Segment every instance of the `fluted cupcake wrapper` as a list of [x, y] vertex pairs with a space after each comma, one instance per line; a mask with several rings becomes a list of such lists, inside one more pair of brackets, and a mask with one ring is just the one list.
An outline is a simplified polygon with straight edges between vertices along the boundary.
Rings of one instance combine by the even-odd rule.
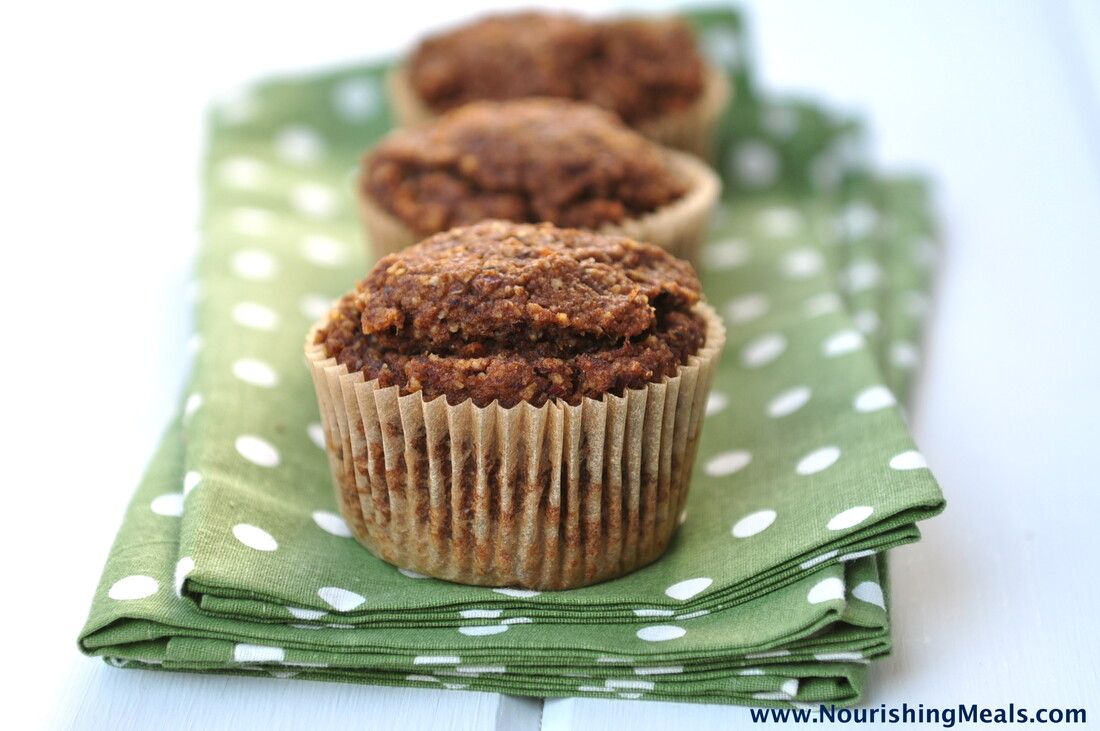
[[715, 162], [717, 126], [731, 98], [731, 85], [725, 73], [718, 68], [708, 65], [705, 70], [704, 87], [699, 99], [686, 109], [642, 121], [635, 127], [639, 132], [662, 145], [692, 154], [711, 163]]
[[687, 192], [679, 199], [650, 213], [616, 224], [608, 224], [600, 228], [601, 233], [621, 235], [660, 246], [676, 256], [697, 264], [699, 252], [709, 230], [721, 191], [721, 180], [710, 167], [693, 155], [668, 149], [664, 151], [669, 166], [676, 175], [687, 184]]
[[401, 396], [396, 386], [382, 387], [326, 357], [323, 346], [312, 344], [319, 322], [307, 339], [306, 356], [314, 380], [337, 502], [356, 539], [380, 558], [407, 570], [462, 583], [547, 590], [573, 588], [611, 579], [649, 564], [665, 551], [674, 533], [686, 498], [708, 394], [725, 335], [720, 319], [708, 305], [695, 308], [707, 323], [705, 346], [670, 378], [597, 400], [585, 397], [577, 406], [552, 402], [536, 407], [524, 402], [508, 409], [495, 403], [480, 408], [468, 400], [452, 407], [443, 396], [426, 402], [420, 393]]
[[[731, 84], [725, 72], [709, 64], [705, 68], [703, 89], [698, 99], [687, 108], [639, 122], [634, 128], [642, 134], [660, 144], [695, 155], [705, 160], [714, 161], [716, 128], [731, 98]], [[398, 65], [387, 76], [387, 88], [391, 108], [398, 126], [411, 126], [429, 121], [440, 114], [426, 105], [411, 85], [405, 65]]]
[[[670, 168], [677, 177], [686, 183], [687, 192], [677, 200], [654, 211], [618, 224], [606, 224], [599, 229], [600, 233], [627, 236], [636, 240], [655, 244], [682, 258], [696, 262], [699, 250], [706, 237], [721, 190], [721, 181], [715, 172], [695, 156], [667, 148], [663, 153]], [[399, 251], [425, 238], [380, 206], [367, 194], [360, 178], [356, 190], [360, 216], [366, 231], [372, 254], [377, 258]]]

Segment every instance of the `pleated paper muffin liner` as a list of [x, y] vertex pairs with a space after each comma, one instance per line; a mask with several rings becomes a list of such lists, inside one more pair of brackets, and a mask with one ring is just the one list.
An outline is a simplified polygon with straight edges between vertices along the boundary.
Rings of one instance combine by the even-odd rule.
[[717, 127], [732, 95], [731, 86], [726, 74], [719, 69], [708, 65], [705, 69], [704, 87], [699, 99], [686, 109], [642, 121], [635, 126], [639, 132], [662, 145], [693, 154], [714, 164], [716, 148], [715, 141]]
[[[634, 129], [659, 144], [693, 154], [713, 163], [715, 150], [715, 129], [731, 98], [732, 93], [729, 79], [721, 69], [707, 64], [704, 71], [703, 88], [698, 99], [687, 108], [639, 122]], [[400, 65], [393, 68], [387, 78], [387, 89], [391, 108], [398, 126], [411, 126], [429, 121], [440, 114], [425, 104], [410, 83], [406, 66]]]
[[[721, 190], [721, 180], [710, 167], [692, 155], [665, 148], [662, 152], [669, 167], [675, 175], [687, 184], [687, 192], [678, 199], [649, 213], [615, 224], [605, 224], [598, 229], [600, 233], [627, 236], [638, 241], [652, 243], [664, 248], [674, 255], [696, 263], [698, 253], [705, 239]], [[364, 168], [357, 185], [356, 196], [359, 202], [359, 211], [370, 246], [370, 252], [376, 259], [401, 250], [418, 242], [425, 238], [374, 201], [366, 191], [363, 182]]]
[[726, 335], [720, 319], [710, 306], [700, 302], [694, 310], [707, 322], [704, 346], [672, 377], [600, 399], [585, 398], [576, 406], [561, 403], [475, 406], [469, 399], [452, 407], [443, 396], [426, 402], [419, 392], [401, 396], [397, 386], [383, 387], [329, 358], [313, 338], [328, 318], [316, 324], [307, 337], [305, 352], [316, 389], [337, 502], [355, 538], [375, 555], [401, 568], [460, 583], [545, 590], [574, 588], [616, 578], [653, 562], [667, 549], [686, 500], [708, 394]]

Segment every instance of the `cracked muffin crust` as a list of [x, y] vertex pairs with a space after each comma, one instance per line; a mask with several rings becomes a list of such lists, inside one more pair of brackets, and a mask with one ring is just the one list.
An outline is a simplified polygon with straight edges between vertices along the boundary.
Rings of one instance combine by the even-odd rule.
[[399, 253], [384, 257], [358, 287], [339, 301], [315, 341], [338, 363], [384, 386], [398, 385], [403, 394], [421, 391], [426, 401], [442, 395], [453, 405], [470, 398], [479, 407], [496, 401], [506, 408], [523, 401], [539, 406], [555, 398], [574, 405], [583, 399], [640, 387], [674, 374], [704, 344], [706, 325], [693, 308], [700, 300], [700, 284], [691, 266], [657, 247], [626, 238], [558, 227], [489, 221], [440, 233]]
[[704, 86], [704, 66], [691, 29], [680, 20], [635, 18], [592, 21], [574, 15], [531, 12], [494, 15], [425, 39], [414, 51], [408, 65], [410, 84], [424, 103], [438, 113], [479, 99], [510, 99], [534, 96], [555, 96], [587, 101], [615, 112], [628, 123], [633, 124], [687, 108], [701, 96]]
[[418, 234], [425, 235], [490, 218], [521, 222], [550, 222], [562, 226], [594, 229], [644, 215], [680, 199], [687, 191], [686, 183], [670, 166], [662, 148], [622, 124], [614, 115], [585, 104], [555, 99], [529, 99], [502, 103], [486, 102], [471, 104], [421, 126], [400, 130], [387, 137], [364, 158], [361, 192]]

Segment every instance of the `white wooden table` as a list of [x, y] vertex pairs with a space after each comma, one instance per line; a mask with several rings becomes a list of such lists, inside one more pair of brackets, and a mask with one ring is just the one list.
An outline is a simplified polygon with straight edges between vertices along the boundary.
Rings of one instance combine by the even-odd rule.
[[[249, 2], [198, 2], [170, 12], [145, 4], [112, 2], [62, 8], [24, 5], [4, 27], [0, 68], [15, 100], [4, 119], [1, 194], [7, 223], [0, 306], [5, 332], [21, 343], [4, 351], [1, 419], [8, 523], [3, 535], [6, 701], [4, 715], [18, 727], [231, 729], [352, 726], [401, 729], [730, 728], [749, 721], [745, 709], [603, 700], [538, 701], [483, 694], [121, 671], [77, 655], [74, 640], [123, 509], [171, 411], [183, 380], [189, 311], [184, 289], [199, 201], [197, 167], [202, 143], [200, 110], [211, 93], [271, 70], [333, 63], [403, 47], [425, 25], [468, 15], [469, 3], [379, 9], [326, 0], [296, 6]], [[875, 131], [874, 157], [889, 167], [919, 166], [938, 176], [948, 244], [913, 425], [949, 499], [947, 513], [926, 525], [924, 542], [893, 552], [895, 655], [873, 668], [868, 704], [1088, 706], [1098, 715], [1097, 548], [1097, 417], [1100, 407], [1100, 5], [1094, 1], [963, 3], [946, 0], [771, 0], [751, 3], [760, 72], [774, 89], [809, 91], [868, 117]], [[40, 373], [76, 385], [61, 404], [37, 399], [23, 366], [38, 359]], [[67, 441], [61, 460], [50, 438], [59, 427]], [[125, 360], [142, 365], [134, 375], [117, 368]]]

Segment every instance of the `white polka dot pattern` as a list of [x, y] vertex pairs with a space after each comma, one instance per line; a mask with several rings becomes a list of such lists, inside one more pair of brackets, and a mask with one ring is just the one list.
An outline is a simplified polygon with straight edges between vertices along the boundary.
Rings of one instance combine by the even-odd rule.
[[269, 442], [255, 435], [242, 435], [235, 440], [235, 448], [240, 455], [253, 464], [264, 467], [277, 467], [280, 462], [279, 452]]
[[250, 280], [264, 280], [272, 278], [278, 269], [277, 263], [272, 255], [264, 251], [252, 249], [239, 252], [233, 256], [232, 265], [234, 272], [242, 278]]
[[768, 364], [780, 357], [787, 347], [787, 339], [780, 333], [769, 333], [749, 342], [743, 349], [741, 353], [742, 364], [747, 368], [758, 368]]
[[347, 589], [336, 587], [322, 587], [317, 593], [319, 597], [337, 611], [342, 612], [349, 612], [355, 610], [367, 600], [363, 595]]
[[780, 174], [780, 162], [773, 148], [763, 141], [757, 140], [747, 140], [740, 143], [733, 151], [733, 175], [743, 184], [747, 187], [757, 189], [764, 188], [773, 184], [778, 178]]
[[768, 311], [769, 305], [767, 298], [763, 294], [757, 293], [744, 295], [727, 303], [723, 311], [727, 321], [732, 324], [742, 324], [756, 319], [762, 316]]
[[293, 125], [280, 131], [275, 141], [277, 155], [285, 162], [297, 165], [309, 165], [317, 162], [325, 155], [325, 144], [319, 133], [312, 128], [302, 125]]
[[757, 221], [761, 233], [765, 236], [772, 238], [787, 238], [799, 233], [803, 225], [803, 216], [797, 208], [789, 206], [775, 206], [764, 209], [758, 216]]
[[739, 538], [747, 538], [760, 533], [772, 525], [776, 519], [777, 515], [776, 511], [769, 509], [757, 511], [746, 515], [735, 523], [731, 531], [733, 536]]
[[330, 188], [320, 183], [300, 183], [291, 190], [291, 205], [301, 214], [315, 218], [325, 218], [333, 214], [337, 205], [336, 193]]
[[910, 450], [894, 456], [890, 461], [889, 464], [892, 469], [901, 471], [927, 468], [928, 466], [926, 459], [922, 454], [914, 450]]
[[781, 261], [781, 269], [785, 276], [794, 279], [805, 279], [816, 276], [824, 270], [825, 260], [823, 256], [818, 250], [810, 248], [801, 248], [792, 251], [785, 255]]
[[845, 595], [845, 586], [843, 580], [835, 577], [831, 577], [823, 580], [813, 586], [807, 596], [807, 601], [811, 604], [817, 604], [829, 601], [839, 600], [843, 600]]
[[744, 241], [739, 239], [731, 239], [710, 244], [703, 252], [703, 259], [710, 268], [717, 269], [730, 269], [744, 265], [750, 258], [750, 249]]
[[852, 595], [859, 600], [870, 603], [885, 609], [885, 598], [881, 586], [875, 582], [865, 581], [855, 586], [852, 591]]
[[319, 510], [312, 513], [312, 517], [314, 521], [322, 530], [333, 535], [341, 537], [352, 537], [352, 532], [342, 517], [334, 513], [327, 511]]
[[304, 240], [302, 246], [302, 255], [309, 261], [315, 264], [326, 267], [339, 267], [346, 262], [348, 255], [348, 246], [343, 242], [331, 237], [316, 234], [307, 236]]
[[721, 392], [716, 391], [712, 391], [708, 395], [705, 410], [708, 416], [716, 414], [724, 410], [729, 402], [728, 396]]
[[686, 601], [694, 597], [698, 594], [704, 591], [713, 584], [713, 579], [706, 577], [700, 577], [698, 578], [688, 579], [677, 583], [669, 587], [665, 590], [665, 594], [670, 597], [682, 601]]
[[843, 330], [832, 335], [823, 343], [822, 350], [823, 354], [827, 357], [835, 357], [851, 353], [861, 348], [864, 344], [864, 339], [862, 334], [855, 330]]
[[232, 368], [235, 376], [243, 382], [264, 388], [272, 388], [278, 384], [279, 376], [269, 364], [257, 359], [246, 358], [235, 361]]
[[805, 476], [816, 474], [832, 466], [839, 458], [841, 454], [841, 450], [835, 446], [826, 446], [813, 451], [803, 457], [796, 465], [796, 470], [797, 474]]
[[272, 232], [275, 222], [275, 216], [270, 210], [251, 207], [240, 207], [231, 212], [231, 224], [238, 233], [255, 237], [263, 237], [268, 235]]
[[813, 391], [805, 385], [792, 388], [779, 394], [768, 403], [767, 408], [768, 415], [774, 418], [781, 418], [789, 415], [799, 410], [810, 400]]
[[705, 464], [705, 473], [713, 477], [723, 477], [731, 475], [745, 468], [753, 459], [749, 452], [741, 450], [736, 450], [716, 455]]
[[278, 544], [276, 540], [271, 534], [259, 527], [249, 524], [236, 524], [232, 529], [232, 532], [239, 542], [248, 547], [258, 551], [269, 552], [277, 550]]
[[333, 92], [333, 104], [338, 115], [346, 121], [353, 122], [363, 122], [378, 114], [381, 108], [381, 93], [377, 83], [371, 78], [354, 78], [343, 81], [336, 86]]
[[150, 509], [156, 514], [169, 517], [180, 517], [183, 513], [183, 493], [168, 493], [157, 497], [150, 503]]
[[827, 522], [827, 529], [831, 531], [845, 530], [860, 524], [869, 518], [874, 512], [873, 508], [869, 506], [857, 506], [840, 512]]
[[242, 156], [226, 158], [218, 166], [219, 177], [223, 183], [229, 186], [244, 189], [254, 189], [262, 187], [267, 181], [270, 175], [265, 164], [258, 159]]
[[807, 317], [817, 317], [836, 312], [843, 307], [843, 303], [839, 296], [832, 292], [828, 292], [822, 294], [816, 295], [806, 300], [804, 304], [804, 309]]
[[326, 611], [288, 606], [285, 608], [294, 618], [309, 621], [315, 621], [327, 615]]
[[238, 663], [282, 663], [285, 659], [285, 649], [278, 647], [244, 643], [237, 643], [234, 648], [234, 661]]
[[303, 314], [311, 323], [327, 315], [331, 308], [333, 303], [332, 298], [322, 296], [322, 295], [311, 294], [304, 296], [300, 302], [300, 309]]
[[508, 630], [510, 626], [503, 624], [493, 625], [471, 626], [461, 627], [457, 630], [465, 636], [474, 637], [489, 636], [499, 634]]
[[182, 486], [184, 496], [186, 496], [194, 489], [199, 486], [202, 480], [202, 475], [196, 471], [192, 470], [185, 473]]
[[186, 579], [192, 572], [196, 566], [194, 559], [188, 555], [179, 559], [176, 564], [174, 571], [173, 584], [175, 593], [178, 598], [182, 598], [182, 594]]
[[534, 590], [511, 588], [495, 588], [491, 591], [514, 598], [529, 598], [537, 596], [541, 593]]
[[235, 321], [243, 326], [259, 330], [268, 331], [274, 331], [280, 321], [276, 312], [267, 306], [251, 302], [244, 302], [236, 304], [232, 311], [232, 316]]
[[652, 625], [637, 630], [637, 637], [648, 642], [660, 642], [678, 639], [684, 636], [688, 632], [684, 628], [673, 625]]
[[326, 439], [323, 426], [318, 422], [312, 422], [307, 427], [307, 434], [315, 446], [322, 450], [326, 448]]
[[155, 578], [144, 575], [132, 575], [120, 579], [113, 583], [109, 589], [108, 595], [111, 599], [122, 601], [140, 600], [151, 596], [158, 591], [159, 585]]

